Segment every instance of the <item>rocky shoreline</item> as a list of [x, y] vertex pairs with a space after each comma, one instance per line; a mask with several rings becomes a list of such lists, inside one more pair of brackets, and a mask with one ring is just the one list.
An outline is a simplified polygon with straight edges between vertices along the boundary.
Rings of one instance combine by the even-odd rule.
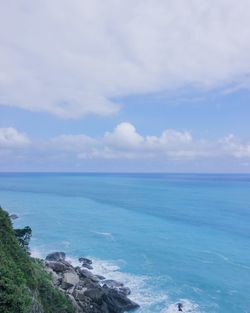
[[91, 270], [93, 269], [91, 260], [84, 257], [79, 258], [79, 263], [82, 265], [74, 267], [71, 263], [66, 260], [66, 256], [64, 252], [55, 252], [50, 254], [45, 258], [44, 263], [46, 271], [51, 275], [54, 286], [60, 290], [70, 298], [77, 313], [121, 313], [136, 310], [140, 306], [128, 298], [131, 292], [129, 288], [125, 286], [122, 282], [118, 282], [114, 280], [109, 280], [102, 276], [94, 274]]

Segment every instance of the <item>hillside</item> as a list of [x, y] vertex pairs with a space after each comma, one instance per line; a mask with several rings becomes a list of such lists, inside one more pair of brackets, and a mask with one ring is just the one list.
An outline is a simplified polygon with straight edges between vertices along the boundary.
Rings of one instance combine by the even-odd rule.
[[[65, 295], [53, 286], [50, 275], [45, 270], [42, 262], [31, 257], [27, 251], [26, 243], [28, 238], [25, 237], [25, 231], [20, 230], [15, 233], [9, 215], [0, 206], [0, 313], [73, 313], [74, 310], [70, 301]], [[17, 233], [22, 237], [24, 241], [18, 240], [16, 236]], [[29, 231], [26, 235], [30, 236]], [[27, 229], [31, 231], [28, 227]]]

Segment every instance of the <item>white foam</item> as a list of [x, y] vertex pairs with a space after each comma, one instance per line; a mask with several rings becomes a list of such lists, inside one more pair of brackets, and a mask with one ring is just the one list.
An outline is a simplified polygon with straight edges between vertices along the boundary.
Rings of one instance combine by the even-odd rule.
[[66, 254], [66, 259], [71, 265], [75, 267], [80, 266], [81, 266], [81, 264], [78, 259], [73, 257], [68, 257]]
[[[127, 263], [122, 260], [114, 261], [101, 260], [94, 258], [90, 256], [85, 256], [93, 260], [93, 268], [92, 272], [95, 274], [104, 276], [105, 278], [121, 282], [127, 287], [131, 289], [130, 299], [134, 301], [140, 305], [140, 309], [135, 312], [138, 313], [158, 313], [156, 312], [165, 313], [174, 313], [178, 312], [177, 303], [180, 302], [183, 304], [183, 313], [201, 313], [197, 305], [186, 299], [181, 299], [176, 303], [170, 303], [170, 299], [169, 299], [167, 294], [154, 289], [151, 285], [156, 285], [157, 277], [151, 277], [144, 275], [136, 275], [129, 273], [121, 271], [121, 267]], [[36, 248], [32, 248], [31, 253], [32, 257], [40, 258], [44, 258], [44, 253]], [[71, 263], [74, 266], [81, 266], [78, 258], [66, 256], [67, 261]], [[162, 310], [163, 306], [166, 309]], [[160, 276], [158, 279], [161, 280]]]
[[112, 233], [108, 232], [105, 232], [93, 231], [93, 233], [100, 236], [107, 237], [113, 239], [113, 237]]
[[171, 304], [166, 307], [161, 313], [178, 313], [181, 311], [178, 311], [178, 305], [176, 304], [181, 303], [182, 305], [182, 312], [185, 313], [201, 313], [201, 311], [199, 309], [198, 305], [194, 303], [187, 299], [180, 299], [178, 302], [174, 303]]
[[43, 257], [43, 255], [40, 250], [36, 248], [32, 248], [30, 252], [31, 252], [31, 256], [34, 258], [37, 258], [42, 259]]
[[152, 313], [151, 307], [156, 306], [154, 305], [165, 303], [168, 298], [166, 294], [155, 291], [150, 288], [150, 282], [152, 278], [147, 276], [135, 275], [128, 273], [120, 271], [119, 263], [125, 263], [122, 261], [114, 262], [95, 259], [90, 257], [93, 261], [93, 272], [103, 276], [107, 279], [117, 280], [115, 281], [121, 282], [127, 287], [131, 288], [131, 295], [128, 297], [132, 298], [130, 299], [140, 304], [141, 309], [136, 312]]

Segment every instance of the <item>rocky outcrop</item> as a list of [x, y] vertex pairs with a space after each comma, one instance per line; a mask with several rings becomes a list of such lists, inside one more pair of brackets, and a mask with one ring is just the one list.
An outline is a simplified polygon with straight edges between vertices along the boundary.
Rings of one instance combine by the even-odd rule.
[[67, 263], [65, 253], [61, 252], [56, 252], [48, 255], [45, 260], [45, 266], [47, 271], [51, 274], [52, 278], [53, 284], [67, 295], [72, 302], [75, 308], [77, 313], [121, 313], [136, 309], [140, 306], [128, 298], [128, 296], [131, 292], [129, 288], [124, 286], [122, 283], [112, 280], [108, 280], [102, 276], [96, 275], [85, 268], [93, 269], [91, 260], [83, 257], [78, 260], [82, 266], [74, 267], [68, 262]]

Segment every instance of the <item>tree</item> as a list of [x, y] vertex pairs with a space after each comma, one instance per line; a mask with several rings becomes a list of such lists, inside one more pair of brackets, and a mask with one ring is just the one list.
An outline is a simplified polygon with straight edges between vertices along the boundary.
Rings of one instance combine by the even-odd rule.
[[28, 251], [29, 247], [29, 243], [32, 235], [32, 229], [28, 226], [25, 227], [21, 229], [14, 229], [15, 235], [21, 247]]

